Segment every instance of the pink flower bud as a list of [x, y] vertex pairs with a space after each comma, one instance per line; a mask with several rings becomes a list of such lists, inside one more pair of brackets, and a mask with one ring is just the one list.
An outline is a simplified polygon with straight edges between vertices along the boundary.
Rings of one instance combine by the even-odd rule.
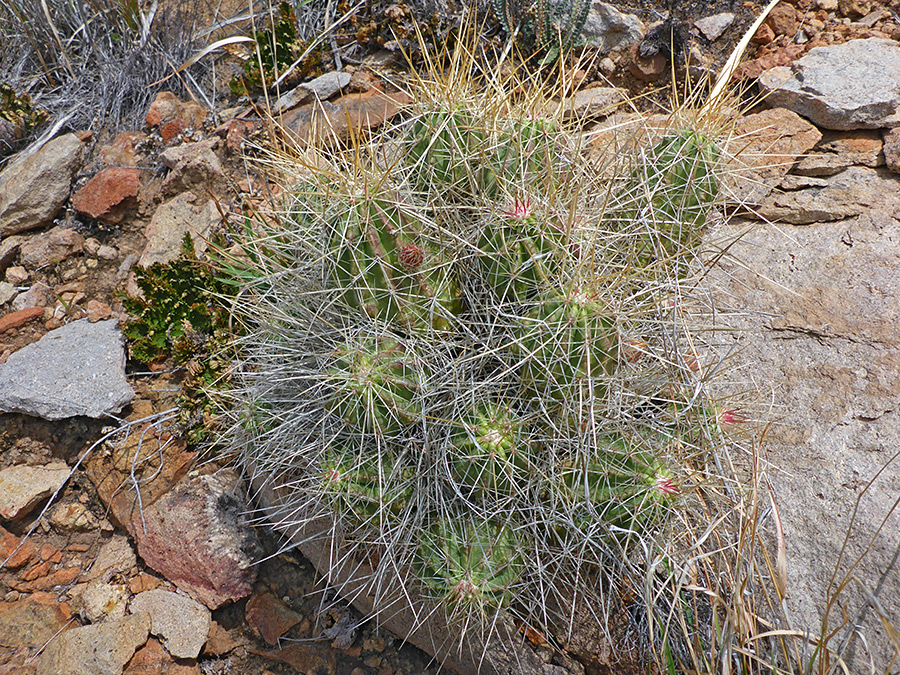
[[422, 264], [424, 260], [424, 252], [420, 247], [414, 244], [403, 244], [399, 250], [398, 257], [400, 265], [406, 270], [413, 271], [417, 270]]
[[516, 220], [523, 220], [529, 217], [532, 213], [531, 207], [528, 201], [516, 199], [514, 202], [512, 209], [504, 212], [504, 214]]

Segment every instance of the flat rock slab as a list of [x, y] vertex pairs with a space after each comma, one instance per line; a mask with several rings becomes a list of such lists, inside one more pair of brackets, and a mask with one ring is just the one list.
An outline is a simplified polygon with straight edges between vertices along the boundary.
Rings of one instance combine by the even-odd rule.
[[792, 65], [773, 68], [763, 73], [759, 79], [760, 89], [768, 104], [787, 108], [802, 115], [819, 126], [835, 130], [870, 129], [900, 126], [900, 44], [892, 40], [877, 38], [854, 40], [839, 45], [814, 48]]
[[825, 178], [797, 176], [788, 176], [782, 181], [780, 190], [772, 193], [760, 206], [757, 213], [767, 219], [799, 225], [818, 222], [839, 220], [854, 217], [871, 210], [900, 217], [900, 177], [887, 170], [856, 166]]
[[[858, 612], [876, 590], [893, 626], [899, 621], [900, 571], [890, 562], [900, 543], [900, 513], [894, 506], [900, 490], [900, 465], [895, 458], [900, 442], [900, 288], [900, 218], [876, 211], [867, 211], [839, 222], [813, 223], [801, 227], [740, 222], [718, 225], [708, 235], [719, 251], [731, 243], [728, 253], [709, 276], [719, 316], [729, 315], [733, 333], [717, 332], [723, 351], [734, 355], [734, 367], [718, 380], [723, 395], [759, 392], [758, 401], [746, 400], [747, 407], [770, 423], [761, 452], [784, 529], [787, 552], [787, 607], [797, 629], [821, 634], [829, 580], [837, 568], [833, 593], [849, 573], [852, 577], [837, 599], [826, 631], [841, 628], [843, 615], [856, 627]], [[893, 648], [881, 622], [869, 611], [860, 622], [861, 636], [849, 672], [889, 672]], [[773, 532], [771, 519], [762, 526]], [[846, 634], [831, 642], [834, 648]]]
[[70, 470], [66, 463], [61, 461], [55, 461], [43, 466], [14, 465], [0, 471], [0, 517], [10, 520], [25, 516], [42, 500], [53, 494], [69, 478]]
[[133, 613], [145, 612], [150, 615], [152, 624], [150, 633], [161, 639], [167, 651], [175, 658], [196, 658], [208, 638], [211, 622], [211, 613], [205, 606], [187, 597], [165, 590], [157, 589], [140, 593], [133, 598], [130, 607]]
[[120, 620], [78, 627], [64, 632], [51, 641], [37, 662], [37, 672], [58, 675], [120, 675], [138, 647], [147, 641], [151, 623], [150, 615], [144, 613], [128, 615]]
[[124, 341], [114, 319], [92, 323], [82, 319], [50, 332], [38, 341], [21, 349], [10, 356], [7, 363], [0, 365], [0, 411], [22, 413], [50, 420], [57, 420], [75, 416], [99, 418], [118, 412], [135, 396], [125, 377], [125, 358]]

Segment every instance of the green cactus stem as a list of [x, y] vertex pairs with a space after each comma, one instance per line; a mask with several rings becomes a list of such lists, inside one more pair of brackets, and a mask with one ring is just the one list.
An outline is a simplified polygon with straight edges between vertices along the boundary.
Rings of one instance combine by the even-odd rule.
[[607, 308], [592, 294], [576, 288], [562, 293], [551, 291], [542, 296], [520, 321], [521, 330], [516, 345], [522, 364], [522, 382], [532, 393], [559, 401], [573, 402], [579, 400], [578, 389], [581, 384], [590, 384], [592, 397], [601, 397], [607, 388], [602, 376], [613, 374], [617, 364], [618, 341], [616, 328]]
[[460, 311], [460, 293], [448, 271], [448, 266], [424, 241], [420, 228], [411, 212], [395, 202], [368, 196], [357, 201], [336, 225], [333, 237], [334, 279], [346, 304], [372, 318], [380, 319], [408, 331], [429, 328], [440, 331], [452, 330], [455, 315]]
[[491, 493], [504, 496], [514, 495], [526, 487], [531, 469], [531, 442], [524, 428], [524, 422], [506, 406], [496, 401], [479, 404], [463, 422], [458, 432], [453, 437], [453, 476], [458, 485], [475, 496]]
[[453, 608], [481, 607], [502, 607], [509, 601], [511, 588], [522, 574], [523, 563], [519, 553], [519, 541], [508, 527], [492, 522], [473, 523], [471, 519], [460, 516], [440, 519], [424, 532], [419, 549], [419, 564], [421, 577], [428, 587]]
[[336, 350], [333, 364], [327, 372], [327, 379], [334, 392], [329, 401], [330, 411], [341, 418], [353, 432], [372, 433], [382, 437], [395, 435], [402, 429], [412, 424], [420, 417], [417, 398], [423, 377], [422, 365], [396, 340], [385, 339], [346, 343]]
[[382, 453], [371, 453], [362, 458], [355, 451], [329, 453], [321, 462], [321, 473], [325, 498], [331, 505], [335, 512], [349, 518], [353, 525], [369, 524], [381, 514], [390, 517], [397, 517], [406, 506], [412, 494], [410, 476], [402, 474], [392, 475], [390, 466]]

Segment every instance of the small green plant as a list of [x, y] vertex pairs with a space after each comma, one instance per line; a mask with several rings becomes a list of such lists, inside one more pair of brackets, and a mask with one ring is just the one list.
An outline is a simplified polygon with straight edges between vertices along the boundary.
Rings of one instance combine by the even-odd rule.
[[170, 357], [177, 366], [185, 368], [186, 375], [180, 396], [181, 420], [189, 440], [199, 442], [210, 433], [216, 406], [206, 388], [216, 383], [221, 388], [221, 379], [227, 368], [227, 361], [218, 354], [229, 340], [228, 312], [223, 299], [232, 293], [232, 287], [210, 263], [197, 258], [190, 235], [185, 235], [180, 256], [169, 264], [157, 263], [146, 268], [136, 268], [136, 283], [141, 292], [139, 297], [123, 297], [123, 304], [130, 317], [122, 326], [131, 359], [152, 365]]
[[[308, 44], [297, 36], [297, 19], [293, 9], [288, 2], [284, 1], [278, 5], [278, 11], [271, 17], [269, 29], [255, 31], [253, 38], [256, 48], [255, 53], [251, 53], [244, 62], [243, 75], [233, 77], [229, 83], [230, 90], [236, 95], [250, 94], [263, 88], [267, 88], [300, 57], [307, 51]], [[292, 72], [290, 82], [297, 82], [319, 70], [321, 66], [321, 48], [314, 48]]]
[[493, 0], [493, 7], [502, 27], [511, 39], [515, 35], [526, 50], [533, 51], [539, 56], [541, 65], [552, 64], [577, 45], [591, 6], [590, 0], [527, 0], [523, 2], [516, 0]]
[[17, 94], [15, 89], [5, 83], [0, 82], [0, 118], [4, 119], [13, 124], [18, 129], [20, 134], [29, 132], [44, 123], [48, 118], [48, 113], [40, 108], [35, 108], [27, 94]]

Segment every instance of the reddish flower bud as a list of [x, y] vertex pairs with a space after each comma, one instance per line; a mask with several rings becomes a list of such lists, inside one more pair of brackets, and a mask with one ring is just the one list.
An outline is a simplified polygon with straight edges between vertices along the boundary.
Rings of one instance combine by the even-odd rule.
[[422, 264], [424, 260], [424, 252], [420, 247], [414, 244], [403, 244], [399, 250], [398, 257], [400, 265], [405, 269], [411, 271], [417, 270]]

